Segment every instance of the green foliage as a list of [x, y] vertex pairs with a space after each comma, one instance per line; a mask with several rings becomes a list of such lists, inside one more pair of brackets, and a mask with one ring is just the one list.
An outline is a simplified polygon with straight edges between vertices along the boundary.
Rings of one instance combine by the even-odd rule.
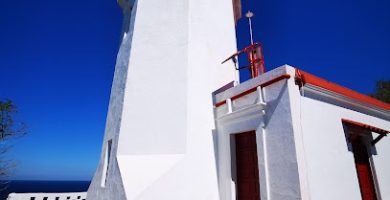
[[390, 103], [390, 80], [380, 80], [376, 82], [376, 91], [372, 94], [370, 94], [370, 96], [387, 103]]

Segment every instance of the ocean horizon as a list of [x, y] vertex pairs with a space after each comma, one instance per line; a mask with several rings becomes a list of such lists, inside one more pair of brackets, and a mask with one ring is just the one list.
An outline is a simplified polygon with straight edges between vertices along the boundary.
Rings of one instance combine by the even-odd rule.
[[68, 192], [83, 192], [87, 191], [91, 181], [71, 181], [57, 180], [59, 181], [51, 180], [0, 180], [0, 184], [1, 188], [7, 183], [6, 189], [0, 190], [0, 200], [5, 200], [8, 196], [8, 194], [13, 193], [45, 193]]

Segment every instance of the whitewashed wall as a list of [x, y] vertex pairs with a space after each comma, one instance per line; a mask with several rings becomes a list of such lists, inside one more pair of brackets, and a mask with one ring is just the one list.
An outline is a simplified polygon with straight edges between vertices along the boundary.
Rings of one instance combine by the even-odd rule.
[[[309, 95], [309, 91], [304, 89], [302, 93], [298, 90], [298, 86], [294, 85], [290, 91], [296, 148], [299, 167], [301, 190], [303, 199], [314, 199], [318, 200], [339, 199], [361, 199], [359, 185], [354, 160], [353, 153], [348, 150], [347, 142], [342, 122], [342, 118], [351, 120], [367, 124], [387, 130], [390, 130], [389, 112], [383, 112], [380, 116], [388, 117], [385, 119], [364, 114], [366, 109], [362, 107], [359, 112], [349, 109], [339, 105], [348, 106], [343, 103], [339, 103], [336, 97], [329, 96], [325, 90], [326, 95], [321, 96], [321, 92]], [[387, 154], [390, 150], [390, 140], [386, 137], [375, 145], [378, 154], [373, 156], [373, 160], [375, 167], [381, 195], [381, 199], [390, 199], [390, 174], [388, 170], [390, 167], [390, 158]], [[378, 134], [372, 133], [374, 139]], [[367, 106], [368, 110], [372, 108]]]
[[[301, 97], [301, 111], [302, 139], [305, 159], [307, 164], [307, 174], [311, 199], [359, 199], [361, 198], [358, 180], [355, 168], [353, 153], [349, 151], [341, 119], [344, 118], [372, 125], [383, 129], [390, 130], [390, 122], [354, 111], [310, 98]], [[374, 155], [373, 158], [380, 189], [382, 195], [382, 199], [390, 199], [390, 174], [387, 169], [390, 169], [390, 158], [387, 154], [390, 150], [390, 140], [386, 137], [376, 144], [378, 155]], [[374, 138], [379, 135], [373, 133]]]

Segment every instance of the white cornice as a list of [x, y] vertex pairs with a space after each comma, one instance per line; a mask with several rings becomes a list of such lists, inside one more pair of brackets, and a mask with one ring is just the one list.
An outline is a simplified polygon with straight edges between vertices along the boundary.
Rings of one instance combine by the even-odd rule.
[[336, 105], [349, 109], [366, 114], [375, 116], [386, 120], [390, 120], [390, 111], [371, 105], [343, 95], [309, 84], [305, 84], [301, 89], [301, 93], [303, 96], [308, 97]]

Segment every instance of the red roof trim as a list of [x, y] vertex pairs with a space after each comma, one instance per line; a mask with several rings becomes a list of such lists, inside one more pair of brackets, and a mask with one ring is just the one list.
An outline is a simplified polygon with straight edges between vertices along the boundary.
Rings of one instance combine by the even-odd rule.
[[359, 101], [363, 103], [367, 104], [390, 111], [390, 104], [383, 102], [363, 94], [357, 92], [347, 88], [328, 81], [315, 76], [306, 72], [296, 69], [296, 77], [298, 81], [301, 85], [309, 84], [328, 90], [342, 95]]
[[[232, 97], [231, 96], [231, 100], [234, 100], [251, 93], [256, 91], [258, 86], [264, 87], [268, 86], [274, 83], [284, 79], [289, 79], [290, 77], [290, 75], [286, 74], [279, 76], [275, 78], [260, 84], [247, 90]], [[218, 107], [226, 103], [226, 100], [224, 100], [215, 104], [215, 107]]]
[[390, 131], [378, 128], [379, 127], [376, 127], [366, 124], [350, 120], [346, 119], [342, 119], [342, 122], [345, 123], [354, 125], [362, 128], [367, 129], [373, 132], [375, 132], [381, 134], [386, 134], [390, 133]]

